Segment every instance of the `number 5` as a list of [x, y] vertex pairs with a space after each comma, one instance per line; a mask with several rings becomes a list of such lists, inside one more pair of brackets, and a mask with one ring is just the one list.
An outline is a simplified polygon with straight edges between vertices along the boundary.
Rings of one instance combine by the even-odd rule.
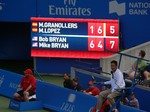
[[110, 41], [111, 47], [112, 50], [114, 47], [115, 41]]
[[113, 34], [115, 33], [115, 26], [110, 26], [110, 33]]

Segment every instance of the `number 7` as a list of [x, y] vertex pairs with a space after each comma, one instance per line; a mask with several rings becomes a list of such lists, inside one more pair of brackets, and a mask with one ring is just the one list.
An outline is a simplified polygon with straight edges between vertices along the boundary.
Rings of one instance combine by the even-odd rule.
[[112, 50], [114, 47], [115, 41], [110, 41], [111, 47]]

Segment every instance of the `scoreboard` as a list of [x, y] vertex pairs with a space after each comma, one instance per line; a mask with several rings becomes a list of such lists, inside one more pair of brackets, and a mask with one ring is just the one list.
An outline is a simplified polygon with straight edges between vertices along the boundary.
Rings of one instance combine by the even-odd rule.
[[96, 59], [100, 59], [98, 58], [109, 56], [113, 54], [114, 53], [108, 51], [112, 51], [115, 52], [119, 51], [119, 21], [117, 20], [111, 20], [91, 19], [84, 19], [64, 18], [38, 18], [32, 17], [31, 20], [31, 56], [36, 57], [51, 57], [72, 58], [81, 58]]

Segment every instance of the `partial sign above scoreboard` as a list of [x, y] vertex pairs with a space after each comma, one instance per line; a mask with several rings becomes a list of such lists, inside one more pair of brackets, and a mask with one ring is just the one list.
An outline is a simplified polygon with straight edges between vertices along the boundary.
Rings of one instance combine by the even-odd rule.
[[119, 51], [119, 30], [118, 25], [119, 27], [119, 21], [117, 20], [109, 20], [89, 19], [82, 19], [62, 18], [33, 18], [35, 17], [31, 18], [31, 56], [36, 57], [51, 57], [72, 58], [81, 58], [98, 59], [102, 57], [104, 57], [112, 55], [113, 53], [108, 51], [115, 51], [115, 52]]

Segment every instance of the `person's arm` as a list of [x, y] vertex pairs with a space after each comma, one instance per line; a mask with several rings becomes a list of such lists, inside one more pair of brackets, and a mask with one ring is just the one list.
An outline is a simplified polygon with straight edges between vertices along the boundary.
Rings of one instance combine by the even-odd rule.
[[134, 100], [130, 100], [129, 102], [129, 106], [133, 107], [137, 107], [137, 102]]
[[111, 84], [111, 80], [104, 82], [104, 84]]
[[90, 89], [88, 87], [85, 91], [84, 89], [84, 93], [90, 92]]
[[91, 95], [95, 96], [100, 94], [98, 93], [101, 92], [95, 89], [94, 88], [91, 92]]
[[128, 105], [129, 101], [129, 100], [126, 96], [125, 98], [125, 101]]
[[23, 77], [20, 83], [17, 87], [20, 88], [22, 88]]
[[21, 84], [20, 84], [16, 87], [18, 88], [22, 88]]
[[[136, 71], [134, 70], [136, 70], [137, 61], [135, 61], [132, 66], [132, 70]], [[139, 65], [138, 66], [139, 68]]]
[[24, 91], [27, 92], [32, 88], [32, 85], [29, 85], [27, 89]]

